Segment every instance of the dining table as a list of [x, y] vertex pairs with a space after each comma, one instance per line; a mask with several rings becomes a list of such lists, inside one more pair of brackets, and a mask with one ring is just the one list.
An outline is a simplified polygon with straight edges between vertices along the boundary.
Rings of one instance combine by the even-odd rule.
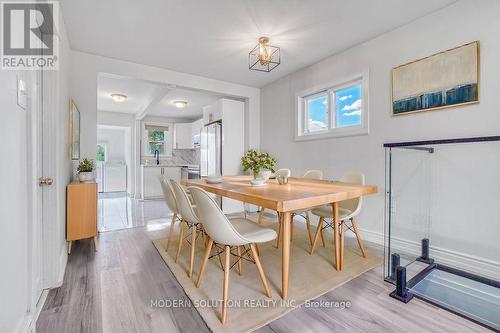
[[262, 186], [253, 186], [250, 181], [252, 176], [223, 176], [221, 183], [209, 183], [206, 178], [196, 179], [184, 179], [180, 182], [186, 186], [196, 186], [214, 194], [276, 211], [280, 219], [282, 233], [281, 246], [282, 274], [281, 296], [284, 300], [288, 299], [288, 295], [290, 260], [290, 250], [292, 214], [297, 211], [308, 210], [314, 207], [327, 204], [332, 206], [333, 218], [334, 266], [339, 272], [342, 268], [343, 252], [339, 239], [340, 235], [339, 203], [343, 201], [377, 193], [377, 186], [348, 183], [332, 180], [318, 180], [289, 177], [287, 184], [280, 184], [274, 179], [270, 179]]

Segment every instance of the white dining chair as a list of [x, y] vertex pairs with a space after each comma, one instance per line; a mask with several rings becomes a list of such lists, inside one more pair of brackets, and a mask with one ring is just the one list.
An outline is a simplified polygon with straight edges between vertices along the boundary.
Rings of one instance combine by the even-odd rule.
[[[339, 218], [341, 223], [339, 228], [340, 238], [340, 245], [341, 253], [343, 254], [345, 228], [349, 229], [355, 234], [359, 247], [361, 251], [362, 257], [366, 257], [366, 254], [361, 237], [357, 228], [355, 218], [361, 210], [362, 206], [362, 197], [360, 197], [339, 202]], [[328, 228], [333, 228], [333, 221], [325, 226], [323, 226], [325, 219], [333, 219], [333, 211], [331, 205], [324, 205], [315, 208], [311, 211], [313, 215], [319, 216], [318, 224], [311, 248], [311, 254], [313, 254], [315, 249], [318, 238], [323, 229]], [[343, 176], [340, 180], [342, 182], [364, 185], [365, 183], [365, 177], [363, 173], [357, 172], [349, 172]], [[350, 221], [351, 225], [350, 227], [346, 225], [346, 221]], [[340, 262], [344, 262], [342, 258]]]
[[171, 178], [170, 181], [175, 197], [177, 209], [181, 217], [182, 222], [186, 222], [180, 224], [179, 238], [175, 261], [177, 264], [183, 244], [185, 236], [184, 226], [187, 226], [191, 233], [185, 237], [190, 239], [191, 250], [190, 253], [190, 261], [188, 275], [191, 279], [193, 271], [196, 243], [196, 239], [199, 234], [203, 235], [203, 231], [194, 206], [193, 206], [187, 193], [183, 186]]
[[165, 176], [159, 176], [159, 178], [165, 202], [168, 208], [173, 214], [171, 223], [169, 229], [168, 239], [166, 247], [166, 252], [168, 252], [169, 246], [172, 241], [174, 234], [175, 223], [182, 221], [179, 214], [176, 201], [174, 192], [173, 191], [172, 186], [169, 181]]
[[[307, 228], [310, 245], [312, 245], [312, 235], [310, 219], [309, 210], [299, 210], [292, 212], [291, 225], [291, 240], [293, 240], [294, 229], [293, 225], [294, 217], [299, 216], [303, 217], [306, 221], [306, 226]], [[302, 178], [307, 179], [312, 179], [321, 180], [323, 177], [323, 172], [320, 170], [307, 170]], [[291, 173], [289, 169], [281, 169], [276, 172], [276, 175], [284, 175], [290, 177]], [[278, 247], [281, 240], [282, 230], [282, 226], [280, 222], [277, 242], [276, 247]], [[261, 224], [264, 212], [263, 206], [259, 215], [259, 224]], [[323, 233], [320, 233], [323, 246], [325, 246], [325, 243]], [[278, 221], [279, 219], [279, 212], [278, 214]]]
[[[207, 192], [200, 188], [194, 187], [189, 187], [190, 191], [196, 204], [200, 220], [208, 237], [208, 243], [206, 247], [196, 286], [198, 288], [200, 287], [206, 268], [207, 263], [213, 247], [223, 248], [224, 256], [224, 263], [223, 298], [221, 316], [221, 322], [224, 324], [227, 318], [227, 303], [229, 288], [229, 273], [231, 266], [230, 259], [231, 255], [235, 256], [237, 260], [240, 276], [242, 273], [242, 259], [250, 260], [255, 263], [267, 297], [271, 297], [271, 295], [266, 277], [260, 262], [256, 244], [268, 242], [274, 240], [277, 236], [276, 232], [272, 229], [264, 227], [244, 218], [238, 218], [228, 219], [211, 196]], [[231, 252], [231, 249], [235, 249], [238, 253]]]
[[[307, 228], [310, 245], [311, 247], [313, 241], [312, 236], [311, 226], [310, 219], [310, 214], [309, 216], [310, 209], [308, 210], [301, 210], [293, 211], [291, 217], [291, 241], [293, 238], [293, 232], [294, 230], [293, 225], [294, 217], [297, 216], [303, 217], [305, 219]], [[304, 179], [322, 180], [323, 176], [323, 172], [320, 170], [307, 170], [302, 177]], [[325, 246], [324, 236], [322, 232], [320, 233], [323, 246]], [[280, 240], [281, 232], [281, 227], [278, 237]]]
[[[290, 177], [291, 173], [291, 171], [290, 169], [282, 168], [283, 169], [279, 169], [275, 172], [275, 176], [277, 177], [279, 176]], [[265, 209], [264, 207], [260, 207], [259, 211], [260, 210], [258, 219], [258, 223], [261, 224], [262, 224], [263, 219], [265, 211]], [[279, 213], [278, 215], [278, 221], [279, 219]]]

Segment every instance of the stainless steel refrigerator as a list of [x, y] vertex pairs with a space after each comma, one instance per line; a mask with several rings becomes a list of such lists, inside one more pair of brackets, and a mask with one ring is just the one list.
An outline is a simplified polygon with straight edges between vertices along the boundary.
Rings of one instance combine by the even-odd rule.
[[204, 126], [201, 131], [200, 162], [200, 175], [205, 177], [211, 175], [222, 175], [222, 126], [221, 122], [216, 122]]
[[[200, 158], [200, 174], [202, 177], [212, 175], [222, 175], [222, 122], [216, 122], [204, 126], [201, 131]], [[218, 203], [219, 206], [222, 210], [222, 197], [213, 195], [214, 200]]]

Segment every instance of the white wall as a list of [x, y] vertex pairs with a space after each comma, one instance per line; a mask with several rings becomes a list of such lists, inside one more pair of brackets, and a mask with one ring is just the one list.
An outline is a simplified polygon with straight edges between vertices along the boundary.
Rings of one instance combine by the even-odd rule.
[[[492, 135], [500, 133], [500, 114], [498, 110], [498, 93], [500, 89], [500, 40], [497, 35], [500, 30], [500, 2], [493, 0], [476, 1], [464, 0], [388, 33], [298, 71], [268, 85], [261, 90], [261, 149], [268, 151], [277, 157], [279, 167], [290, 167], [294, 175], [300, 175], [309, 168], [323, 170], [327, 178], [337, 178], [349, 170], [360, 170], [366, 174], [368, 183], [379, 185], [379, 194], [367, 198], [359, 222], [365, 237], [374, 240], [382, 241], [384, 213], [384, 150], [382, 146], [385, 142]], [[460, 45], [479, 39], [481, 46], [481, 104], [395, 117], [391, 116], [391, 91], [390, 75], [392, 67]], [[359, 73], [369, 69], [370, 91], [370, 135], [362, 136], [298, 142], [293, 141], [294, 99], [295, 93]], [[493, 238], [499, 233], [497, 219], [481, 220], [481, 227], [491, 232], [482, 233], [480, 240], [488, 245], [482, 247], [481, 255], [498, 263], [498, 244]], [[450, 222], [445, 229], [449, 232], [457, 230]], [[473, 250], [472, 245], [467, 243], [469, 250]]]

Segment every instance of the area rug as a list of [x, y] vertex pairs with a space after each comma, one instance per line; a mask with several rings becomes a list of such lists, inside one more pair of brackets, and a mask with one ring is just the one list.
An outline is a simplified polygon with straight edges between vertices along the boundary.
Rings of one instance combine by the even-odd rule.
[[[203, 281], [200, 288], [195, 287], [203, 254], [203, 241], [198, 239], [196, 252], [193, 277], [189, 279], [187, 274], [189, 266], [190, 245], [185, 242], [177, 264], [174, 259], [177, 247], [177, 239], [170, 245], [168, 254], [165, 250], [168, 239], [158, 239], [153, 242], [159, 253], [174, 275], [190, 299], [190, 304], [174, 304], [171, 299], [166, 306], [194, 306], [212, 332], [251, 332], [284, 315], [298, 306], [312, 304], [308, 301], [316, 298], [347, 282], [382, 263], [380, 258], [368, 253], [366, 258], [362, 258], [355, 242], [346, 242], [343, 271], [337, 272], [333, 266], [333, 247], [331, 237], [327, 237], [325, 229], [326, 248], [322, 247], [321, 242], [317, 245], [317, 250], [313, 255], [309, 255], [309, 240], [304, 224], [296, 220], [291, 250], [289, 285], [289, 300], [283, 301], [280, 296], [281, 284], [281, 251], [275, 247], [276, 242], [259, 245], [260, 257], [272, 295], [271, 299], [266, 297], [255, 264], [248, 261], [243, 261], [243, 276], [238, 273], [236, 264], [230, 272], [227, 322], [223, 326], [220, 321], [220, 301], [222, 297], [223, 273], [218, 257], [213, 257], [208, 263]], [[265, 224], [277, 230], [278, 222], [267, 219]], [[336, 303], [327, 305], [335, 307]], [[231, 262], [236, 260], [232, 255]]]

